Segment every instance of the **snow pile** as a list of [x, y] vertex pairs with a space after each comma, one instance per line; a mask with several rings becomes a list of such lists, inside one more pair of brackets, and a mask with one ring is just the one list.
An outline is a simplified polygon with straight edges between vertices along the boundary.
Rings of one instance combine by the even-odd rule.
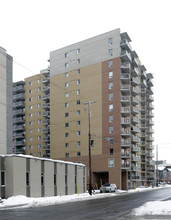
[[148, 202], [141, 206], [137, 208], [133, 209], [132, 214], [133, 215], [137, 216], [152, 215], [171, 215], [171, 201], [156, 201], [154, 202]]

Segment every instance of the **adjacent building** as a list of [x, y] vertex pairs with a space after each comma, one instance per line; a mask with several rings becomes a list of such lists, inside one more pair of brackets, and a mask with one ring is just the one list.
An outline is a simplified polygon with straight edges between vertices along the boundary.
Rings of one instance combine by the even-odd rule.
[[5, 49], [1, 47], [0, 48], [0, 153], [3, 154], [12, 153], [13, 144], [12, 135], [12, 74], [13, 58], [8, 54], [7, 54]]
[[49, 158], [50, 156], [50, 104], [49, 106], [50, 98], [50, 82], [49, 69], [45, 69], [40, 72], [41, 73], [27, 78], [25, 80], [25, 128], [26, 150], [26, 154], [40, 157]]
[[132, 48], [130, 44], [131, 40], [127, 33], [121, 33], [120, 28], [51, 52], [50, 57], [50, 157], [54, 159], [59, 159], [76, 162], [81, 162], [88, 167], [89, 156], [88, 151], [88, 136], [89, 124], [87, 106], [86, 102], [91, 101], [96, 103], [91, 104], [91, 134], [93, 145], [91, 149], [92, 157], [92, 168], [93, 184], [99, 186], [103, 183], [107, 182], [116, 183], [118, 188], [123, 189], [133, 188], [142, 185], [148, 185], [154, 181], [154, 165], [152, 164], [153, 152], [153, 89], [153, 74], [147, 72], [145, 67], [141, 62], [136, 52]]

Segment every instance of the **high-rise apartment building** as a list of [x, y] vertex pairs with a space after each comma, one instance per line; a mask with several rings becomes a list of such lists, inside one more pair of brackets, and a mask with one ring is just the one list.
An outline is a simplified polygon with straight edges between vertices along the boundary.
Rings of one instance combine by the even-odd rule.
[[78, 43], [51, 52], [50, 55], [50, 151], [50, 158], [84, 163], [88, 166], [89, 157], [88, 150], [88, 136], [89, 126], [87, 106], [86, 103], [90, 101], [96, 102], [91, 105], [91, 136], [94, 141], [93, 147], [91, 149], [93, 183], [99, 186], [104, 182], [116, 183], [118, 188], [125, 189], [136, 187], [142, 185], [148, 185], [154, 181], [154, 169], [152, 163], [153, 151], [153, 112], [153, 93], [152, 89], [153, 85], [152, 81], [153, 75], [150, 73], [146, 73], [146, 67], [141, 62], [136, 52], [132, 50], [130, 44], [131, 40], [127, 33], [120, 33], [120, 29], [114, 30]]
[[50, 110], [49, 106], [50, 94], [50, 86], [49, 73], [49, 69], [45, 69], [40, 72], [41, 73], [27, 78], [25, 80], [25, 124], [26, 124], [25, 128], [26, 148], [26, 154], [32, 155], [35, 156], [49, 158], [50, 156], [50, 126], [49, 128], [50, 122]]
[[13, 142], [12, 139], [12, 74], [13, 58], [9, 55], [7, 54], [5, 49], [1, 47], [0, 48], [0, 154], [3, 154], [12, 153]]
[[25, 154], [25, 82], [23, 81], [18, 81], [20, 82], [13, 83], [13, 145], [13, 153], [16, 154]]

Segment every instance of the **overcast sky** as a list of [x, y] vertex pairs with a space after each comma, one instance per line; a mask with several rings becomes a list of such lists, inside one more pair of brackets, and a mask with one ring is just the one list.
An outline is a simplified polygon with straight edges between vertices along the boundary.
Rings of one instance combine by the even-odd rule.
[[171, 1], [169, 0], [76, 0], [0, 0], [0, 46], [4, 47], [14, 60], [14, 65], [13, 80], [18, 81], [33, 75], [37, 74], [48, 66], [49, 53], [54, 50], [112, 30], [118, 28], [123, 32], [127, 32], [132, 40], [131, 46], [137, 53], [142, 63], [146, 68], [148, 73], [154, 73], [154, 88], [155, 108], [154, 112], [155, 116], [154, 120], [155, 124], [155, 147], [157, 143], [159, 147], [159, 159], [165, 159], [171, 162], [171, 128], [170, 130], [171, 120], [170, 113], [171, 101], [170, 97], [171, 93], [171, 70], [170, 66], [171, 52]]

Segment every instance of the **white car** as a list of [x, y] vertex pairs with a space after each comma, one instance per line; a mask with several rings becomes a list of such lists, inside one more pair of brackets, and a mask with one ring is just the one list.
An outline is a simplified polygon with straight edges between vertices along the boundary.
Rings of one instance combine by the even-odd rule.
[[100, 189], [100, 193], [109, 192], [116, 192], [117, 188], [116, 184], [113, 184], [107, 183], [103, 185]]

